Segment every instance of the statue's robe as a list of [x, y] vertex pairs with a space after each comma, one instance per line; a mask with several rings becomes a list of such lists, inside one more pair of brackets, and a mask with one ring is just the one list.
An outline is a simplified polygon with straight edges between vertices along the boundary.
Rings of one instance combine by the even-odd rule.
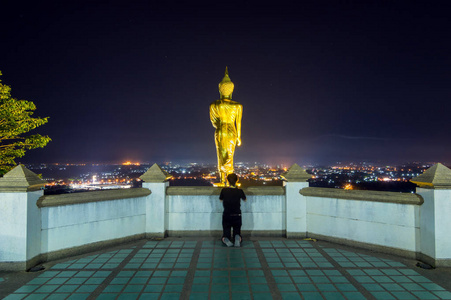
[[234, 171], [233, 164], [233, 158], [236, 144], [239, 137], [240, 137], [242, 109], [243, 108], [241, 104], [237, 102], [229, 100], [217, 100], [210, 104], [210, 117], [212, 124], [215, 129], [215, 141], [218, 159], [218, 170], [221, 176], [221, 180], [224, 180], [226, 176]]

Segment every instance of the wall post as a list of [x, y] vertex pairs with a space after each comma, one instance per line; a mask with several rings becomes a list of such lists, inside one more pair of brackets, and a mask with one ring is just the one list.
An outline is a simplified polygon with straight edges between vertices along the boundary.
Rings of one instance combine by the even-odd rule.
[[419, 186], [416, 190], [417, 194], [421, 195], [425, 202], [420, 207], [420, 250], [419, 259], [435, 267], [451, 267], [451, 241], [450, 237], [451, 221], [451, 170], [442, 164], [438, 163], [427, 170], [421, 175], [410, 180]]
[[0, 178], [0, 270], [19, 271], [27, 270], [40, 262], [41, 246], [41, 214], [36, 202], [43, 194], [43, 188], [46, 182], [38, 177], [35, 173], [27, 169], [23, 165], [19, 165]]
[[144, 181], [142, 187], [151, 190], [151, 194], [146, 197], [146, 224], [145, 228], [147, 237], [154, 237], [163, 238], [166, 236], [168, 225], [168, 200], [166, 190], [169, 185], [168, 181], [171, 177], [168, 173], [163, 170], [156, 164], [155, 164], [146, 171], [140, 178]]
[[299, 193], [301, 189], [309, 186], [308, 179], [312, 177], [303, 169], [298, 165], [294, 163], [287, 172], [282, 175], [286, 192], [285, 209], [286, 215], [285, 219], [286, 223], [286, 238], [302, 238], [307, 236], [307, 208], [306, 197]]

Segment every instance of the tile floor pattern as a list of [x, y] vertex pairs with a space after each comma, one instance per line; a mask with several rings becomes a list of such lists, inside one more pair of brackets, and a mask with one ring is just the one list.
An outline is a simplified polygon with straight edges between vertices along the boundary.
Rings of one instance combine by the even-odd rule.
[[125, 299], [314, 299], [451, 299], [451, 293], [410, 268], [399, 262], [329, 247], [321, 247], [313, 242], [300, 240], [246, 241], [240, 249], [223, 247], [221, 241], [148, 241], [140, 246], [117, 250], [58, 263], [5, 298], [9, 299]]

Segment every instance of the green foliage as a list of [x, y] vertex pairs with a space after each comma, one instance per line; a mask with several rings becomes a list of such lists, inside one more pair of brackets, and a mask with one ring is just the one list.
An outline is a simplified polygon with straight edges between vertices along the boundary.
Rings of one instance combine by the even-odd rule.
[[18, 100], [11, 97], [11, 90], [10, 86], [2, 84], [0, 79], [0, 175], [4, 174], [16, 165], [14, 158], [24, 157], [26, 150], [45, 147], [51, 139], [47, 136], [42, 136], [38, 134], [24, 136], [30, 131], [48, 122], [48, 118], [33, 118], [32, 115], [36, 107], [33, 102], [24, 100]]

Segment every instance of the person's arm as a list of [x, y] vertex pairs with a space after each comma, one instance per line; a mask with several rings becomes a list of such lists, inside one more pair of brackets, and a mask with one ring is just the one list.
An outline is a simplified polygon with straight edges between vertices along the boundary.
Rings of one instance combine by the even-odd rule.
[[242, 196], [241, 194], [241, 199], [244, 201], [248, 200], [247, 199], [245, 194], [243, 190], [240, 189]]
[[223, 201], [224, 197], [223, 193], [224, 189], [222, 189], [219, 197], [220, 201]]

